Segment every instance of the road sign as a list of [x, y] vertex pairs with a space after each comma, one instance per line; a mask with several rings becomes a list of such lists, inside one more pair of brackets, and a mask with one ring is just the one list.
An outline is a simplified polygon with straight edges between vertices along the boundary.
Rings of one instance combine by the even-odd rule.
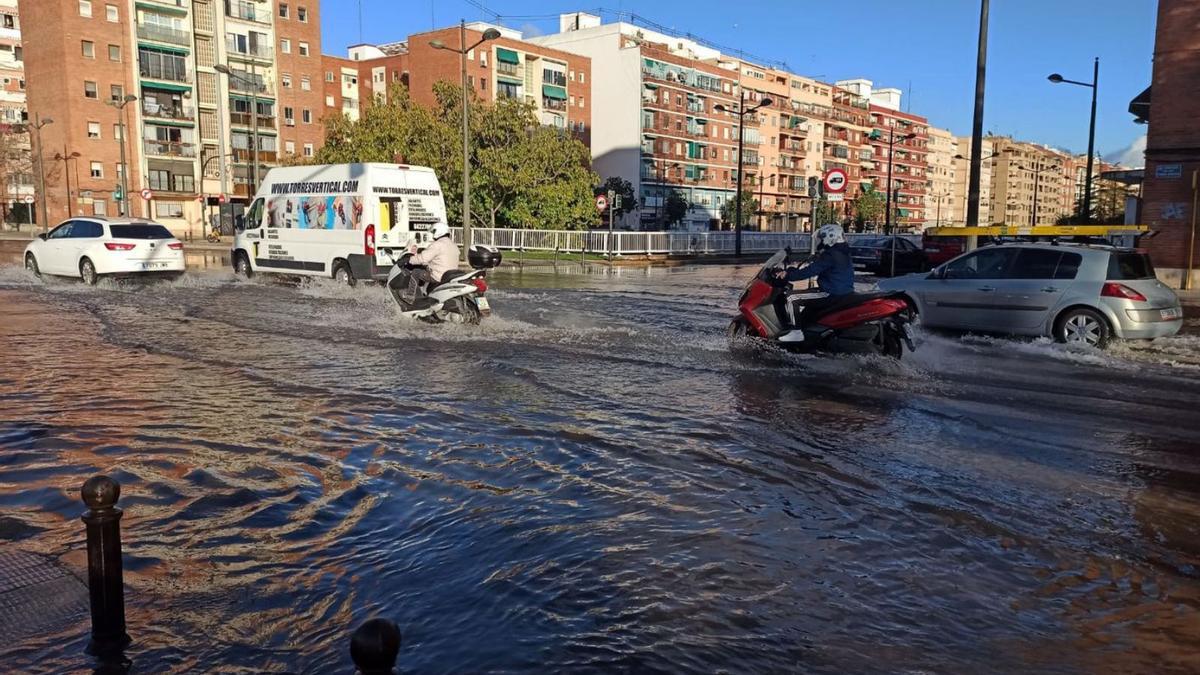
[[830, 202], [840, 202], [845, 200], [845, 194], [841, 192], [835, 193], [829, 193], [825, 195], [825, 199]]
[[26, 204], [33, 204], [35, 201], [35, 197], [32, 195], [26, 195], [22, 197], [21, 201]]
[[826, 193], [831, 195], [835, 193], [844, 193], [848, 184], [848, 178], [846, 172], [841, 169], [834, 168], [829, 170], [824, 174], [823, 183]]
[[148, 201], [152, 199], [153, 195], [152, 191], [148, 188], [144, 188], [140, 191], [140, 195], [142, 199]]
[[224, 204], [227, 202], [227, 198], [226, 194], [223, 193], [219, 195], [218, 199], [218, 203], [220, 204]]
[[595, 199], [595, 203], [598, 211], [603, 211], [607, 209], [608, 203], [607, 197], [604, 195], [598, 195]]

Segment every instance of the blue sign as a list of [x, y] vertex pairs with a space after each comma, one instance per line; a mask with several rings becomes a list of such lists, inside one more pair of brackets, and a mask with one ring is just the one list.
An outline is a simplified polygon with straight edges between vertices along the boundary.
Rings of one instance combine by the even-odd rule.
[[1165, 179], [1178, 179], [1182, 177], [1182, 165], [1178, 163], [1173, 164], [1161, 164], [1156, 167], [1156, 178]]

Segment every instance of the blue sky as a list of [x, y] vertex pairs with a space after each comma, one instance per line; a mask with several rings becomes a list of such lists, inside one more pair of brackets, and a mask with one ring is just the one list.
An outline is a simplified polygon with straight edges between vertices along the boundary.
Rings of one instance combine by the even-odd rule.
[[[829, 81], [865, 77], [880, 85], [904, 89], [904, 107], [959, 135], [971, 133], [975, 56], [979, 9], [979, 0], [859, 0], [855, 2], [751, 0], [738, 3], [710, 0], [657, 0], [650, 2], [608, 0], [600, 6], [607, 23], [618, 10], [628, 12], [724, 46], [739, 48], [761, 59], [786, 62], [793, 72]], [[991, 12], [985, 130], [1081, 152], [1086, 151], [1090, 91], [1086, 88], [1048, 83], [1047, 74], [1060, 71], [1067, 79], [1090, 80], [1093, 56], [1101, 59], [1097, 150], [1107, 156], [1121, 152], [1146, 133], [1127, 112], [1128, 101], [1149, 84], [1157, 7], [1155, 0], [992, 0]], [[383, 42], [403, 39], [409, 34], [456, 23], [460, 19], [490, 21], [542, 34], [557, 31], [557, 13], [580, 10], [596, 12], [598, 6], [563, 0], [327, 0], [322, 4], [324, 52], [344, 56], [346, 46], [360, 41], [358, 5], [362, 4], [362, 41]]]

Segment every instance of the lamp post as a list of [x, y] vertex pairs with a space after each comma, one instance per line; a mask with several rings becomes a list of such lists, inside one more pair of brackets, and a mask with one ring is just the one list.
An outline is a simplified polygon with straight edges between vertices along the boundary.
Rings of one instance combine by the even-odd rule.
[[1030, 227], [1035, 226], [1037, 222], [1038, 201], [1040, 182], [1040, 175], [1052, 169], [1057, 169], [1062, 168], [1056, 165], [1046, 165], [1039, 169], [1032, 169], [1020, 165], [1016, 165], [1016, 169], [1027, 171], [1034, 175], [1034, 186], [1031, 217], [1030, 218]]
[[[902, 141], [909, 140], [916, 137], [916, 133], [908, 133], [897, 137], [893, 129], [889, 129], [888, 150], [885, 217], [885, 233], [889, 234], [894, 234], [892, 230], [893, 226], [892, 221], [892, 183], [894, 152], [894, 145], [897, 140]], [[868, 136], [873, 139], [878, 139], [881, 134], [875, 130]]]
[[[662, 227], [660, 210], [664, 204], [666, 196], [665, 183], [665, 177], [667, 165], [665, 158], [661, 163], [657, 164], [657, 168], [659, 181], [659, 189], [660, 195], [656, 203], [655, 216], [656, 225]], [[673, 169], [680, 167], [679, 162], [674, 162], [668, 166]]]
[[463, 255], [465, 260], [469, 252], [471, 237], [470, 208], [469, 102], [470, 98], [467, 74], [467, 53], [484, 42], [500, 38], [500, 32], [493, 28], [486, 29], [480, 39], [470, 46], [467, 46], [465, 20], [460, 20], [460, 49], [450, 47], [440, 40], [433, 40], [429, 43], [432, 48], [455, 52], [460, 55], [461, 69], [462, 104], [463, 162]]
[[[969, 227], [978, 226], [981, 194], [982, 146], [984, 108], [990, 0], [981, 0], [980, 21], [978, 35], [975, 90], [970, 162], [968, 184], [966, 219], [965, 225]], [[968, 237], [967, 250], [974, 250], [977, 240], [973, 235]]]
[[[73, 152], [68, 155], [62, 153], [56, 153], [54, 159], [64, 163], [64, 175], [66, 183], [68, 219], [73, 217], [73, 209], [71, 205], [71, 192], [70, 179], [69, 162], [76, 159], [81, 156], [79, 152]], [[64, 153], [66, 149], [64, 146]]]
[[47, 232], [48, 226], [48, 199], [45, 186], [44, 155], [44, 150], [40, 134], [43, 126], [53, 123], [53, 119], [49, 117], [42, 119], [36, 114], [34, 116], [34, 123], [30, 125], [33, 130], [37, 146], [36, 155], [38, 170], [39, 191], [42, 207], [42, 220], [43, 230]]
[[125, 147], [127, 128], [124, 122], [125, 116], [125, 107], [130, 103], [138, 100], [137, 96], [128, 93], [119, 101], [110, 100], [105, 103], [114, 107], [118, 112], [118, 127], [120, 131], [119, 143], [121, 171], [120, 181], [121, 189], [121, 197], [117, 205], [119, 214], [125, 216], [129, 215], [128, 170], [128, 165], [126, 159]]
[[[225, 64], [218, 64], [213, 67], [218, 73], [225, 74], [232, 80], [238, 80], [247, 86], [251, 94], [251, 116], [252, 138], [251, 161], [251, 176], [248, 190], [249, 196], [252, 200], [257, 190], [257, 183], [259, 176], [258, 101], [258, 92], [257, 71], [255, 63], [251, 58], [250, 62], [251, 70], [250, 78], [240, 75], [233, 71]], [[222, 178], [222, 189], [224, 189], [224, 182]]]
[[[760, 175], [758, 176], [759, 188], [758, 211], [759, 218], [758, 221], [758, 230], [763, 232], [762, 218], [765, 213], [763, 198], [763, 188], [767, 177]], [[771, 174], [770, 178], [776, 178], [778, 174]]]
[[1056, 84], [1065, 83], [1091, 88], [1092, 96], [1089, 129], [1088, 154], [1083, 202], [1082, 222], [1086, 224], [1091, 222], [1091, 197], [1093, 178], [1093, 167], [1097, 101], [1099, 60], [1097, 56], [1094, 60], [1093, 81], [1089, 83], [1065, 79], [1062, 75], [1055, 73], [1048, 77], [1049, 81]]
[[748, 110], [745, 106], [745, 91], [740, 89], [738, 110], [732, 110], [723, 104], [714, 105], [714, 111], [721, 112], [730, 112], [738, 116], [738, 141], [736, 198], [735, 209], [735, 257], [741, 257], [742, 203], [743, 166], [744, 146], [744, 119], [747, 114], [753, 113], [764, 106], [769, 106], [774, 102], [768, 97], [762, 98], [758, 104]]

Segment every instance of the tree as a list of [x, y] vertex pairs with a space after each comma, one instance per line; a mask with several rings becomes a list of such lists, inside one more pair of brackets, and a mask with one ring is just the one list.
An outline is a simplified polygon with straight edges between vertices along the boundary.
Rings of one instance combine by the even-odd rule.
[[859, 195], [853, 200], [852, 206], [854, 214], [854, 222], [861, 229], [869, 222], [877, 222], [883, 214], [886, 204], [885, 195], [873, 189], [869, 188], [861, 191]]
[[616, 212], [616, 217], [621, 218], [632, 211], [637, 205], [636, 196], [634, 192], [633, 185], [627, 180], [619, 176], [612, 176], [605, 181], [598, 189], [596, 194], [606, 194], [610, 191], [621, 197], [621, 207]]
[[[744, 189], [741, 194], [742, 208], [742, 228], [745, 229], [753, 220], [758, 208], [758, 202], [754, 197], [753, 193]], [[735, 227], [737, 199], [729, 199], [721, 206], [721, 218], [723, 223], [728, 223], [731, 230]]]
[[[7, 125], [0, 125], [0, 188], [3, 192], [0, 196], [0, 220], [8, 221], [16, 215], [21, 222], [28, 220], [29, 207], [19, 202], [21, 186], [33, 185], [34, 164], [30, 136], [27, 126], [23, 124]], [[10, 213], [8, 203], [17, 201], [15, 209], [19, 214]]]
[[822, 200], [816, 203], [814, 222], [814, 229], [826, 224], [835, 223], [841, 222], [841, 215], [838, 207], [836, 203]]
[[[595, 219], [592, 188], [599, 180], [589, 168], [590, 154], [586, 146], [564, 132], [538, 124], [532, 104], [504, 98], [493, 105], [473, 100], [468, 127], [471, 139], [471, 209], [473, 225], [551, 229], [586, 228]], [[462, 88], [441, 81], [434, 86], [437, 104], [429, 109], [416, 105], [402, 85], [395, 84], [386, 101], [364, 107], [360, 120], [353, 121], [339, 114], [326, 121], [326, 145], [316, 154], [316, 163], [393, 162], [399, 154], [409, 163], [432, 167], [439, 176], [450, 222], [462, 223], [462, 149], [461, 122]]]
[[668, 225], [674, 225], [683, 220], [690, 208], [690, 205], [683, 193], [678, 190], [672, 189], [666, 198], [664, 208], [665, 218]]

